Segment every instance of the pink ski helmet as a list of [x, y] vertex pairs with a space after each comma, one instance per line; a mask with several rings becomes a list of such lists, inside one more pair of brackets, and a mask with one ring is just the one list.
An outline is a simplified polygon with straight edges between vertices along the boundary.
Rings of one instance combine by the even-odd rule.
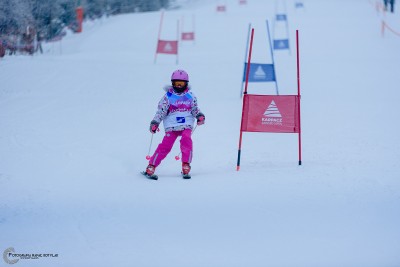
[[189, 77], [186, 71], [178, 69], [179, 70], [175, 70], [172, 74], [171, 77], [171, 81], [176, 80], [180, 80], [184, 81], [189, 82]]

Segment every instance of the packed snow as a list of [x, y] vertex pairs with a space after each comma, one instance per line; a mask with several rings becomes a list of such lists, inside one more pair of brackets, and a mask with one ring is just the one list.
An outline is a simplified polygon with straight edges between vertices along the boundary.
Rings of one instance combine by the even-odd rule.
[[[69, 34], [60, 42], [44, 44], [44, 54], [7, 56], [0, 60], [0, 253], [12, 247], [16, 254], [54, 254], [36, 259], [19, 259], [15, 266], [63, 266], [218, 267], [225, 266], [340, 267], [400, 267], [400, 188], [399, 87], [400, 37], [388, 30], [381, 36], [381, 19], [400, 32], [400, 10], [383, 13], [372, 0], [306, 0], [303, 8], [295, 8], [296, 1], [249, 0], [243, 5], [237, 0], [220, 1], [183, 1], [180, 9], [165, 11], [161, 39], [176, 38], [178, 20], [190, 29], [194, 17], [195, 41], [180, 42], [177, 65], [175, 55], [158, 54], [154, 63], [161, 12], [127, 14], [85, 22], [82, 34]], [[274, 50], [274, 57], [280, 94], [297, 94], [295, 32], [299, 29], [301, 87], [302, 165], [298, 165], [298, 134], [243, 133], [241, 168], [236, 172], [236, 165], [242, 107], [241, 89], [249, 24], [254, 28], [253, 62], [271, 63], [266, 24], [268, 19], [272, 36], [283, 36], [286, 29], [273, 22], [276, 13], [287, 13], [289, 28], [290, 50]], [[192, 88], [207, 122], [193, 133], [194, 155], [190, 181], [180, 178], [181, 163], [173, 157], [179, 153], [179, 143], [157, 169], [158, 181], [149, 180], [139, 173], [145, 169], [151, 137], [148, 128], [172, 72], [180, 67], [189, 73]], [[275, 94], [274, 83], [249, 84], [248, 93]], [[161, 130], [154, 137], [151, 153], [164, 136]], [[218, 4], [226, 4], [226, 12], [215, 12]], [[16, 259], [6, 253], [2, 257], [11, 260]], [[1, 266], [9, 265], [2, 259]]]

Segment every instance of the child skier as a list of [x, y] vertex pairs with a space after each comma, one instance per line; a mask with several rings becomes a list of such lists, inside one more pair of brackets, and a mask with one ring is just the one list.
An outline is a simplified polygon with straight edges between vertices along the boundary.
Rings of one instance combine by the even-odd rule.
[[172, 73], [171, 79], [172, 85], [164, 88], [166, 93], [159, 102], [157, 111], [153, 119], [150, 124], [150, 131], [153, 135], [158, 130], [159, 124], [163, 121], [165, 131], [165, 135], [162, 141], [158, 146], [151, 158], [144, 174], [150, 178], [156, 179], [158, 178], [154, 173], [156, 168], [161, 162], [170, 152], [178, 136], [180, 136], [180, 149], [182, 153], [182, 172], [183, 178], [190, 178], [189, 173], [191, 169], [190, 164], [192, 160], [193, 150], [193, 146], [191, 136], [195, 120], [197, 120], [197, 125], [201, 125], [205, 123], [205, 116], [198, 107], [197, 99], [190, 90], [190, 87], [188, 86], [189, 78], [188, 74], [183, 70], [177, 70]]

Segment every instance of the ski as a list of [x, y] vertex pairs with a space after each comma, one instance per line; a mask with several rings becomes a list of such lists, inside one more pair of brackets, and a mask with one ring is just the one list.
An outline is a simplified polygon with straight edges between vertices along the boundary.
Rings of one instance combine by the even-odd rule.
[[143, 171], [140, 173], [149, 179], [156, 180], [158, 180], [158, 176], [154, 174], [153, 175], [149, 175], [144, 171]]
[[182, 174], [182, 178], [185, 179], [191, 179], [191, 175], [189, 174]]
[[[153, 175], [149, 175], [144, 171], [143, 171], [140, 173], [146, 177], [146, 178], [154, 180], [158, 180], [158, 176], [154, 174]], [[185, 179], [191, 179], [191, 175], [189, 174], [181, 174], [182, 178]]]

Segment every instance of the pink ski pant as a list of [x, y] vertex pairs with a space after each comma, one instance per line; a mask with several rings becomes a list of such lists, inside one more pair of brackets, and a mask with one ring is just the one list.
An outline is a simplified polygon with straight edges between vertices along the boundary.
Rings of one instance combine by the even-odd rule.
[[177, 137], [181, 136], [180, 144], [180, 148], [182, 153], [182, 162], [191, 163], [192, 157], [193, 143], [191, 137], [192, 129], [186, 129], [182, 131], [171, 131], [166, 133], [162, 141], [158, 146], [152, 157], [150, 159], [148, 163], [157, 167], [161, 162], [170, 152], [177, 138]]

